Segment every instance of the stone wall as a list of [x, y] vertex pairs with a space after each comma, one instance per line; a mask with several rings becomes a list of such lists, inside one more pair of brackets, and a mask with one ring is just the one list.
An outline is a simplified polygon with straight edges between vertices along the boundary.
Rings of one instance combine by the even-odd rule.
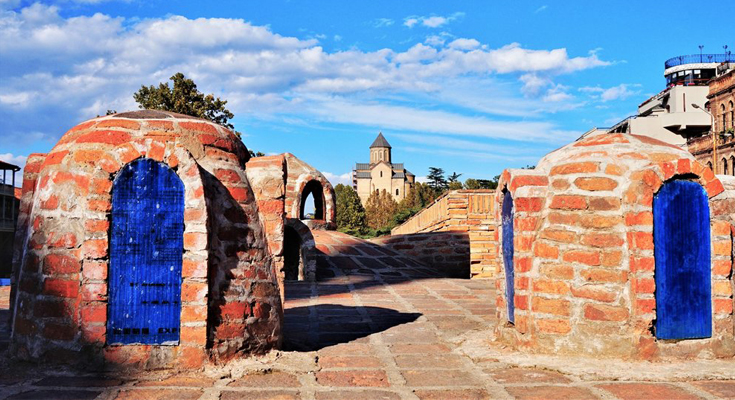
[[306, 195], [305, 190], [310, 183], [316, 182], [320, 185], [322, 190], [321, 197], [323, 204], [323, 214], [321, 218], [317, 218], [316, 224], [331, 229], [336, 229], [336, 211], [334, 190], [331, 184], [323, 174], [295, 156], [289, 153], [284, 154], [287, 165], [287, 179], [285, 204], [286, 214], [288, 218], [302, 219], [302, 203]]
[[[495, 229], [494, 190], [454, 190], [446, 193], [408, 220], [393, 229], [391, 234], [395, 239], [380, 239], [396, 250], [414, 256], [419, 256], [416, 249], [408, 248], [410, 244], [402, 242], [401, 238], [406, 238], [406, 241], [432, 243], [431, 246], [439, 246], [442, 235], [430, 234], [443, 232], [451, 233], [449, 242], [442, 246], [445, 253], [432, 257], [428, 251], [420, 255], [422, 260], [441, 269], [448, 269], [454, 271], [468, 271], [465, 275], [452, 274], [458, 277], [487, 278], [495, 275], [496, 267], [496, 252], [497, 238]], [[441, 266], [448, 261], [452, 266]], [[391, 242], [397, 243], [397, 249]], [[451, 261], [444, 258], [451, 256]]]

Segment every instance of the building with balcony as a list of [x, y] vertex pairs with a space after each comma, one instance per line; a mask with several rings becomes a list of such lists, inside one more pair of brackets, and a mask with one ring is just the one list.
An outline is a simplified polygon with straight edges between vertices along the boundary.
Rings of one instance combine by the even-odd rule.
[[13, 242], [19, 207], [19, 194], [17, 188], [15, 188], [15, 173], [21, 169], [18, 166], [1, 161], [0, 162], [0, 202], [0, 278], [7, 278], [11, 275], [12, 264]]
[[353, 172], [353, 187], [357, 192], [364, 206], [372, 192], [385, 190], [392, 195], [395, 201], [400, 202], [405, 196], [415, 182], [415, 175], [406, 170], [402, 163], [392, 163], [392, 158], [391, 154], [392, 148], [381, 132], [370, 146], [370, 163], [357, 163]]
[[[636, 114], [621, 121], [606, 131], [610, 133], [630, 133], [652, 137], [670, 144], [685, 147], [688, 139], [698, 137], [710, 130], [711, 118], [707, 113], [691, 105], [695, 104], [701, 108], [705, 107], [709, 91], [708, 82], [717, 75], [717, 70], [721, 63], [734, 60], [731, 54], [699, 54], [673, 57], [665, 62], [664, 76], [666, 81], [666, 88], [640, 104]], [[598, 129], [598, 133], [604, 132]]]
[[701, 134], [688, 139], [688, 149], [701, 163], [709, 166], [716, 174], [727, 175], [735, 175], [735, 72], [734, 65], [729, 62], [722, 62], [717, 69], [717, 75], [709, 81], [707, 100], [708, 99], [707, 107], [715, 124], [712, 129], [713, 135]]

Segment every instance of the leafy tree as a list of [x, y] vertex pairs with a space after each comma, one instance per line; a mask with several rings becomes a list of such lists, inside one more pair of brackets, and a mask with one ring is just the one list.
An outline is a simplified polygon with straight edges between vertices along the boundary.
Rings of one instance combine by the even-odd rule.
[[463, 189], [463, 185], [461, 182], [457, 181], [453, 182], [450, 182], [448, 186], [448, 189], [451, 190], [456, 190]]
[[[212, 94], [205, 95], [199, 91], [193, 80], [186, 78], [183, 73], [178, 72], [169, 79], [173, 82], [173, 89], [166, 83], [161, 83], [157, 86], [142, 86], [133, 96], [140, 108], [175, 112], [208, 120], [234, 130], [234, 125], [229, 122], [235, 115], [224, 106], [228, 103]], [[248, 150], [251, 157], [262, 157], [265, 153]], [[236, 136], [241, 137], [241, 132], [235, 131]], [[112, 110], [107, 110], [108, 116]]]
[[499, 175], [490, 180], [480, 179], [473, 179], [471, 178], [466, 180], [464, 184], [464, 189], [496, 189], [498, 183]]
[[441, 168], [433, 167], [429, 167], [429, 173], [427, 176], [428, 181], [428, 185], [438, 193], [442, 192], [448, 187], [448, 183], [444, 176], [444, 170]]
[[347, 233], [353, 235], [360, 235], [366, 231], [366, 213], [356, 192], [352, 187], [340, 184], [335, 187], [336, 205], [336, 215], [337, 229], [341, 232]]
[[140, 90], [133, 95], [135, 100], [141, 109], [151, 109], [169, 111], [192, 116], [208, 120], [234, 130], [233, 125], [228, 121], [235, 116], [224, 106], [228, 103], [212, 94], [205, 95], [199, 91], [193, 80], [186, 78], [183, 73], [178, 72], [169, 79], [173, 82], [173, 89], [166, 83], [161, 83], [157, 86], [141, 86]]
[[380, 229], [388, 227], [397, 208], [397, 204], [390, 194], [385, 189], [379, 192], [378, 190], [372, 192], [365, 205], [366, 221], [369, 228], [376, 229]]

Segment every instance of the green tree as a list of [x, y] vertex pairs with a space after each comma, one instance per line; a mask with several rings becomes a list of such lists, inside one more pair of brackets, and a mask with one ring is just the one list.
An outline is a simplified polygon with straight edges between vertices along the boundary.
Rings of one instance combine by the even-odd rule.
[[353, 235], [360, 235], [365, 233], [366, 229], [366, 213], [356, 192], [352, 187], [340, 184], [335, 187], [336, 207], [336, 215], [337, 229], [341, 232]]
[[498, 184], [499, 176], [500, 175], [496, 175], [492, 180], [478, 179], [474, 179], [470, 178], [465, 181], [464, 186], [465, 189], [496, 189]]
[[152, 85], [147, 87], [143, 85], [133, 96], [141, 109], [151, 109], [169, 111], [192, 116], [208, 120], [234, 130], [233, 125], [228, 121], [235, 116], [225, 106], [228, 102], [210, 94], [206, 95], [200, 92], [193, 80], [186, 78], [183, 73], [178, 72], [169, 79], [173, 82], [173, 89], [166, 83], [161, 83], [156, 87]]
[[378, 230], [389, 228], [391, 222], [397, 208], [397, 204], [390, 194], [385, 189], [379, 192], [378, 190], [372, 192], [365, 205], [366, 220], [368, 227]]
[[429, 167], [429, 173], [427, 176], [428, 181], [428, 185], [438, 193], [442, 192], [448, 187], [448, 183], [444, 176], [444, 170], [441, 168], [433, 167]]
[[[183, 73], [179, 72], [169, 78], [173, 83], [173, 89], [166, 83], [161, 83], [157, 86], [142, 86], [133, 96], [141, 109], [147, 109], [169, 111], [192, 116], [208, 120], [233, 130], [235, 126], [228, 121], [235, 117], [225, 106], [228, 102], [210, 94], [206, 95], [200, 92], [193, 80], [186, 78]], [[264, 156], [264, 153], [248, 150], [251, 157], [257, 157]], [[235, 131], [236, 136], [241, 137], [241, 132]], [[109, 115], [112, 110], [107, 110]]]

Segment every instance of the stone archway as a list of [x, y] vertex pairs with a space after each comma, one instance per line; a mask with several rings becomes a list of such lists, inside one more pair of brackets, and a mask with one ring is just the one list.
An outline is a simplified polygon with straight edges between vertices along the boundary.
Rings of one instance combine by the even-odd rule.
[[[325, 200], [323, 185], [318, 180], [312, 180], [307, 182], [301, 194], [300, 201], [300, 212], [299, 219], [303, 220], [305, 219], [324, 220], [325, 218], [324, 208]], [[313, 196], [314, 202], [314, 214], [313, 218], [306, 218], [305, 207], [307, 199], [310, 195]]]

